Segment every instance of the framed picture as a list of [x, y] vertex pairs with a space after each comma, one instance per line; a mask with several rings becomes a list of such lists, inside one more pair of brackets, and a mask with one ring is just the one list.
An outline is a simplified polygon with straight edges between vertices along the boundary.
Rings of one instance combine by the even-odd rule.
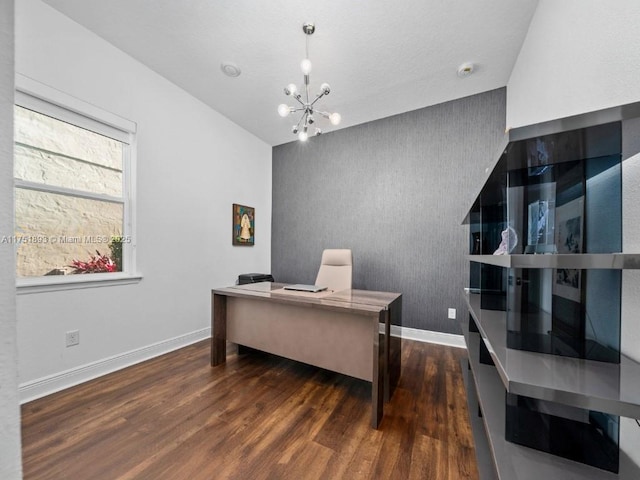
[[242, 246], [254, 246], [255, 222], [255, 208], [237, 204], [233, 204], [233, 229], [232, 244]]
[[538, 200], [538, 201], [531, 203], [528, 208], [528, 223], [529, 227], [528, 238], [528, 245], [539, 245], [546, 244], [546, 241], [549, 229], [549, 205], [548, 201]]
[[[582, 253], [583, 237], [582, 233], [583, 229], [583, 210], [584, 200], [582, 196], [556, 208], [556, 243], [557, 249], [559, 254]], [[553, 288], [553, 293], [576, 302], [580, 302], [581, 280], [581, 270], [573, 269], [556, 269], [556, 276]]]
[[530, 175], [537, 175], [545, 171], [545, 167], [555, 162], [554, 161], [552, 147], [553, 149], [553, 143], [545, 143], [545, 141], [539, 138], [536, 139], [528, 140], [526, 144], [527, 152], [527, 163], [530, 168]]
[[555, 202], [552, 200], [538, 200], [528, 205], [528, 231], [527, 246], [524, 253], [555, 253], [554, 236]]
[[556, 218], [556, 242], [558, 253], [581, 253], [583, 240], [582, 238], [583, 220], [583, 197], [579, 197], [561, 206], [557, 207]]

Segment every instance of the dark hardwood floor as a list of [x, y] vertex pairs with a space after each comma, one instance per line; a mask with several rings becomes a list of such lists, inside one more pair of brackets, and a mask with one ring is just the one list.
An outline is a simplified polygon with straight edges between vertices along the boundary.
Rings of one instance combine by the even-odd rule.
[[230, 356], [225, 366], [209, 367], [209, 342], [205, 341], [22, 406], [22, 430], [24, 479], [172, 479], [304, 479], [416, 479], [453, 480], [478, 478], [476, 463], [459, 360], [466, 356], [466, 350], [403, 340], [403, 369], [400, 384], [391, 402], [387, 404], [380, 430], [370, 428], [370, 387], [366, 382], [262, 353]]

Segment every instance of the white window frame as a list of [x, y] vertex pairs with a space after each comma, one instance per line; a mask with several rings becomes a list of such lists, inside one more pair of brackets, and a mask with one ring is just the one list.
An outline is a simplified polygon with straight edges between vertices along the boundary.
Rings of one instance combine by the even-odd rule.
[[123, 243], [123, 272], [97, 273], [79, 275], [59, 275], [36, 277], [16, 277], [17, 294], [39, 293], [37, 292], [95, 287], [107, 285], [136, 283], [143, 277], [136, 270], [136, 224], [135, 220], [136, 152], [136, 123], [119, 116], [22, 75], [16, 73], [15, 105], [23, 107], [117, 140], [127, 145], [123, 158], [123, 187], [122, 198], [88, 192], [80, 192], [67, 188], [30, 182], [14, 178], [14, 192], [16, 187], [50, 193], [123, 204], [123, 237], [131, 241]]

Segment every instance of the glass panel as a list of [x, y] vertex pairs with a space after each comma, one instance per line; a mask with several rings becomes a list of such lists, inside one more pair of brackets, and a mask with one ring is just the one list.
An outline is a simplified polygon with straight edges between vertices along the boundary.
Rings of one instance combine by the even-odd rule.
[[506, 428], [505, 437], [509, 441], [593, 466], [616, 473], [619, 469], [619, 417], [603, 413], [507, 393], [506, 398]]
[[503, 311], [507, 310], [507, 291], [508, 277], [507, 275], [508, 269], [483, 263], [480, 268], [481, 309]]
[[99, 201], [16, 188], [16, 232], [13, 240], [17, 244], [17, 276], [22, 277], [68, 274], [74, 273], [73, 262], [77, 260], [84, 262], [90, 261], [92, 256], [105, 255], [116, 263], [115, 267], [107, 267], [98, 263], [97, 271], [106, 271], [111, 268], [115, 271], [122, 271], [122, 255], [113, 237], [122, 237], [123, 227], [123, 204]]
[[593, 253], [622, 252], [622, 201], [622, 168], [620, 155], [611, 155], [613, 156], [600, 158], [593, 162], [586, 162], [586, 190], [587, 194], [585, 207], [586, 213], [586, 253]]
[[517, 170], [523, 168], [533, 168], [590, 158], [604, 157], [621, 153], [621, 122], [614, 122], [607, 124], [599, 125], [575, 130], [556, 133], [510, 143], [501, 159], [506, 170]]
[[23, 180], [103, 194], [122, 196], [123, 143], [47, 116], [16, 106], [15, 111], [15, 177]]
[[507, 322], [507, 346], [511, 348], [616, 363], [620, 362], [620, 324], [621, 272], [617, 270], [532, 269], [510, 269]]
[[509, 224], [517, 233], [519, 241], [512, 253], [583, 253], [583, 244], [584, 190], [583, 186], [584, 172], [584, 162], [579, 161], [521, 169], [509, 173], [508, 204], [508, 214]]
[[[476, 205], [471, 211], [469, 215], [469, 254], [476, 255], [480, 254], [481, 252], [482, 225], [479, 205]], [[471, 261], [469, 269], [469, 287], [471, 292], [478, 293], [480, 290], [480, 263]]]
[[621, 251], [621, 212], [619, 208], [621, 201], [621, 174], [620, 155], [610, 156], [521, 169], [508, 173], [508, 225], [514, 229], [520, 239], [511, 253], [612, 253]]
[[500, 248], [502, 240], [502, 234], [505, 224], [506, 209], [502, 203], [500, 204], [494, 204], [482, 205], [481, 211], [482, 223], [482, 229], [480, 233], [480, 254], [495, 254]]

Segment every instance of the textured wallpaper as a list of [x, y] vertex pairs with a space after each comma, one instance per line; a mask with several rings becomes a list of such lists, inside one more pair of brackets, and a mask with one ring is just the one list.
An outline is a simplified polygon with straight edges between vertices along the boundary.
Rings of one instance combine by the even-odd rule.
[[458, 322], [447, 319], [447, 308], [452, 307], [458, 310], [458, 319], [467, 314], [461, 292], [468, 282], [468, 263], [464, 257], [468, 251], [468, 227], [460, 224], [469, 207], [469, 191], [478, 192], [485, 177], [485, 166], [497, 160], [497, 152], [505, 130], [505, 92], [503, 88], [364, 124], [309, 139], [307, 143], [293, 142], [273, 148], [272, 272], [277, 282], [314, 283], [324, 248], [351, 248], [354, 260], [354, 288], [399, 292], [403, 294], [403, 313], [402, 326], [448, 333], [460, 333]]

